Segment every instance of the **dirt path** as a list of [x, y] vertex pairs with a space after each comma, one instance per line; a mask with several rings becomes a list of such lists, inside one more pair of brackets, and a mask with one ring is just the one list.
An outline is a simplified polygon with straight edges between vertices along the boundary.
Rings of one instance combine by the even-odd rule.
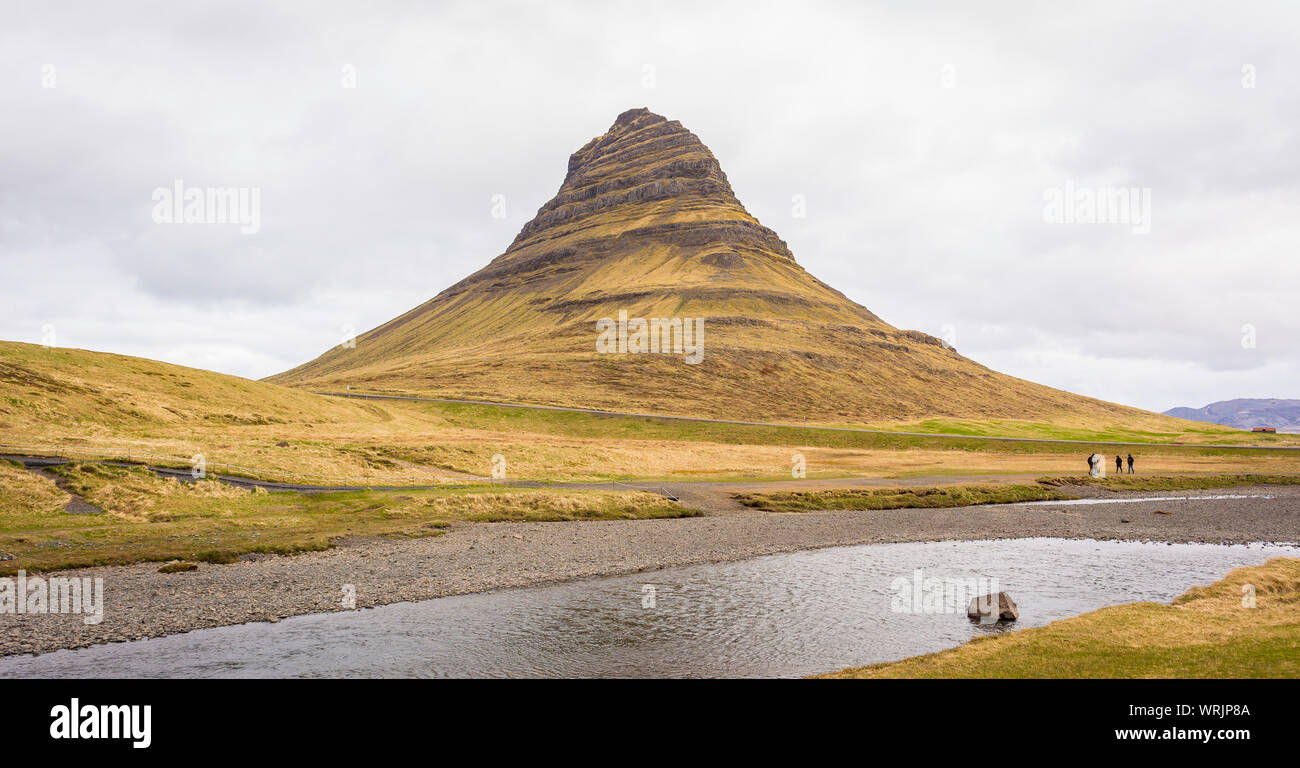
[[64, 478], [40, 466], [26, 466], [27, 471], [52, 481], [61, 490], [68, 494], [70, 499], [64, 510], [70, 514], [104, 514], [102, 509], [88, 502], [73, 490], [69, 482]]

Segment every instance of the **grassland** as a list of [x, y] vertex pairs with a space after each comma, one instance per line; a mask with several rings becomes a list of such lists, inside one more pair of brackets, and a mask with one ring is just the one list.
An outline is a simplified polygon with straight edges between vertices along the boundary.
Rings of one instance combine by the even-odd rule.
[[52, 481], [25, 470], [21, 465], [6, 461], [0, 461], [0, 495], [3, 499], [3, 514], [26, 518], [62, 514], [71, 497], [55, 485]]
[[[0, 451], [92, 458], [128, 458], [164, 465], [187, 466], [200, 453], [211, 472], [317, 484], [459, 484], [488, 476], [496, 453], [506, 457], [509, 478], [559, 481], [788, 479], [793, 455], [804, 455], [809, 478], [1005, 475], [1059, 475], [1084, 471], [1084, 455], [1101, 446], [1044, 442], [991, 440], [987, 437], [944, 437], [627, 417], [463, 404], [362, 400], [321, 396], [281, 386], [124, 356], [0, 342], [0, 445]], [[1300, 451], [1222, 448], [1203, 445], [1156, 445], [1123, 449], [1137, 454], [1143, 473], [1300, 473]]]
[[895, 488], [863, 488], [734, 494], [733, 498], [748, 506], [772, 512], [804, 512], [822, 510], [874, 510], [912, 508], [941, 508], [1032, 501], [1072, 499], [1077, 497], [1038, 485], [960, 485], [956, 486]]
[[1118, 423], [1113, 419], [1085, 417], [1070, 419], [1065, 424], [1042, 420], [1006, 419], [926, 419], [921, 421], [876, 423], [870, 427], [905, 432], [972, 436], [999, 436], [1035, 440], [1057, 440], [1148, 443], [1153, 442], [1196, 444], [1212, 443], [1275, 446], [1300, 444], [1300, 435], [1254, 433], [1219, 425], [1181, 420], [1161, 424], [1136, 422]]
[[[734, 445], [792, 445], [840, 449], [926, 450], [1013, 453], [1056, 452], [1073, 456], [1090, 447], [1037, 441], [1055, 440], [1112, 441], [1150, 443], [1152, 450], [1180, 455], [1228, 455], [1238, 453], [1237, 449], [1214, 447], [1219, 443], [1232, 446], [1277, 447], [1300, 444], [1300, 435], [1259, 435], [1221, 427], [1202, 429], [1195, 422], [1180, 422], [1189, 428], [1185, 431], [1136, 430], [1099, 422], [1086, 428], [1065, 428], [1042, 422], [996, 420], [965, 422], [967, 429], [944, 434], [942, 430], [910, 430], [915, 424], [835, 425], [840, 429], [823, 429], [816, 426], [784, 426], [634, 417], [465, 403], [411, 403], [418, 408], [436, 414], [450, 425], [471, 429], [562, 434], [573, 437], [719, 443]], [[990, 439], [999, 437], [1016, 437], [1017, 441]], [[909, 431], [927, 431], [931, 434], [903, 434]], [[368, 401], [389, 403], [402, 401]]]
[[[954, 649], [895, 662], [845, 670], [825, 677], [839, 678], [1296, 678], [1300, 672], [1300, 559], [1278, 557], [1260, 566], [1239, 568], [1209, 587], [1194, 587], [1170, 604], [1134, 603], [1107, 608], [1040, 627], [978, 638]], [[1248, 607], [1243, 586], [1254, 587], [1254, 607]]]
[[7, 462], [0, 462], [0, 495], [6, 500], [0, 511], [0, 551], [14, 557], [0, 562], [0, 574], [146, 561], [179, 560], [229, 562], [246, 553], [289, 553], [326, 549], [347, 536], [435, 536], [458, 522], [607, 520], [679, 517], [695, 514], [659, 496], [642, 492], [623, 492], [476, 487], [419, 491], [369, 491], [308, 494], [241, 489], [209, 479], [193, 483], [161, 478], [143, 468], [122, 468], [91, 464], [70, 464], [55, 468], [73, 492], [104, 511], [103, 515], [70, 515], [62, 512], [68, 496], [50, 480]]

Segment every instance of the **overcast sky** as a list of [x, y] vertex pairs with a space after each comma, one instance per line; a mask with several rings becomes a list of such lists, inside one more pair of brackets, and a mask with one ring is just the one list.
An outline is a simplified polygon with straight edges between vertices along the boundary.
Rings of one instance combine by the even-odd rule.
[[[607, 129], [621, 110], [642, 106], [681, 122], [715, 152], [747, 210], [784, 236], [801, 265], [894, 325], [948, 337], [965, 354], [995, 369], [1072, 391], [1155, 410], [1237, 397], [1300, 397], [1300, 7], [1293, 3], [944, 3], [880, 3], [554, 2], [539, 3], [1, 3], [0, 39], [0, 338], [90, 349], [130, 354], [259, 379], [305, 362], [339, 342], [344, 325], [363, 332], [426, 300], [496, 257], [561, 183], [569, 154]], [[153, 191], [179, 179], [188, 186], [257, 188], [261, 229], [246, 235], [235, 225], [155, 223]], [[1150, 190], [1150, 224], [1051, 222], [1044, 201], [1068, 183], [1077, 191]], [[504, 195], [506, 217], [493, 218], [493, 195]]]

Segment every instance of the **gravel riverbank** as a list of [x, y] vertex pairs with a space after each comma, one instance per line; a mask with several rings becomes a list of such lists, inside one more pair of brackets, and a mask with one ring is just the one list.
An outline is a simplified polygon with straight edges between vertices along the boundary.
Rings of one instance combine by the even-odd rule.
[[[644, 571], [679, 565], [736, 560], [780, 552], [865, 543], [1041, 537], [1111, 539], [1239, 544], [1261, 542], [1293, 544], [1300, 541], [1300, 488], [1272, 486], [1208, 491], [1133, 494], [1083, 489], [1078, 494], [1106, 499], [1143, 499], [1129, 503], [1071, 505], [1058, 503], [875, 511], [839, 511], [785, 514], [756, 512], [661, 520], [463, 524], [435, 538], [344, 541], [334, 550], [286, 557], [257, 555], [231, 565], [201, 565], [196, 571], [162, 574], [157, 563], [66, 571], [60, 576], [104, 578], [104, 618], [98, 625], [86, 625], [80, 615], [0, 614], [0, 655], [43, 652], [255, 621], [276, 621], [292, 615], [342, 610], [346, 584], [354, 588], [357, 608], [561, 580]], [[1147, 500], [1168, 496], [1194, 497], [1190, 500]], [[1208, 498], [1245, 495], [1273, 498]]]

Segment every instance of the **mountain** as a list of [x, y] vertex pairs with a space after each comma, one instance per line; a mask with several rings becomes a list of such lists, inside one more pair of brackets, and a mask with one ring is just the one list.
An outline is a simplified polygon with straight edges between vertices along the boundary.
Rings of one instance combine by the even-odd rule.
[[1178, 418], [1217, 424], [1244, 429], [1252, 429], [1256, 427], [1273, 427], [1279, 432], [1300, 433], [1300, 399], [1260, 399], [1243, 398], [1216, 402], [1200, 408], [1176, 407], [1163, 413]]
[[[621, 113], [609, 130], [571, 155], [560, 191], [521, 230], [505, 252], [478, 271], [419, 306], [304, 365], [270, 378], [274, 381], [312, 389], [402, 393], [743, 419], [835, 423], [897, 422], [937, 416], [1161, 425], [1182, 432], [1177, 423], [1155, 414], [1071, 394], [997, 373], [961, 355], [937, 338], [918, 331], [897, 329], [804, 270], [781, 238], [744, 210], [711, 150], [680, 124], [640, 108]], [[635, 319], [677, 318], [690, 330], [703, 321], [703, 358], [693, 365], [688, 354], [618, 353], [646, 339]], [[620, 311], [628, 320], [628, 346], [621, 346]]]

